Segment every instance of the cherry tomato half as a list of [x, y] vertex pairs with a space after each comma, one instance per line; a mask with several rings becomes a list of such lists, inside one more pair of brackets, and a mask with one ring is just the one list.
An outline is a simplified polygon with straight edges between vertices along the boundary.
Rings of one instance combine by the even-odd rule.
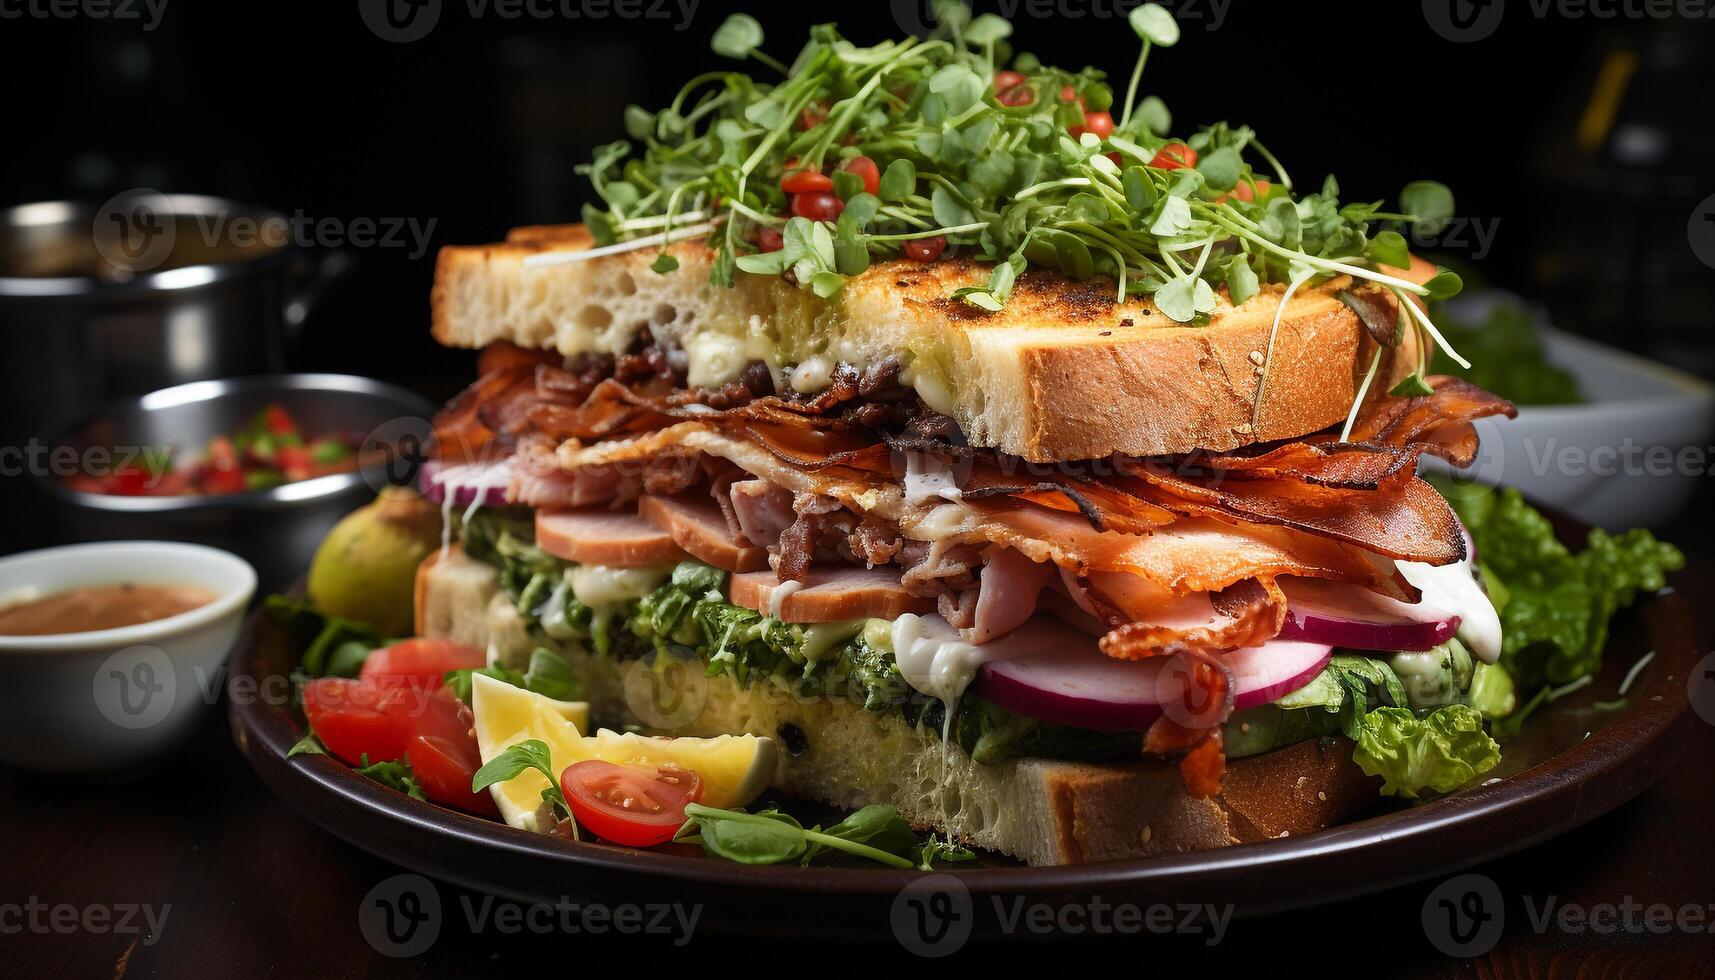
[[428, 799], [485, 814], [494, 812], [491, 796], [470, 792], [471, 777], [481, 763], [472, 729], [473, 719], [469, 708], [446, 691], [429, 691], [401, 686], [387, 687], [364, 680], [321, 678], [304, 685], [304, 711], [312, 730], [334, 756], [356, 766], [366, 757], [370, 763], [408, 759]]
[[830, 191], [795, 194], [792, 199], [791, 212], [795, 215], [807, 218], [813, 221], [835, 221], [843, 211], [844, 205], [837, 196]]
[[410, 686], [418, 689], [432, 690], [440, 688], [445, 673], [452, 670], [480, 668], [487, 665], [486, 651], [444, 640], [420, 638], [407, 640], [372, 652], [365, 661], [359, 675], [361, 679], [382, 686]]
[[308, 448], [302, 446], [283, 445], [276, 450], [276, 460], [287, 481], [294, 481], [306, 479], [313, 475], [314, 461]]
[[1107, 139], [1112, 133], [1114, 129], [1114, 122], [1109, 112], [1086, 112], [1084, 116], [1084, 125], [1071, 127], [1069, 131], [1075, 137], [1081, 136], [1085, 132], [1093, 133], [1100, 139]]
[[998, 72], [994, 77], [994, 87], [997, 101], [1006, 106], [1014, 107], [1027, 105], [1034, 101], [1034, 91], [1027, 85], [1027, 77], [1021, 73], [1011, 70]]
[[422, 735], [454, 739], [472, 738], [470, 709], [447, 692], [384, 686], [359, 679], [321, 678], [305, 684], [303, 697], [305, 714], [311, 728], [333, 755], [357, 765], [366, 754], [370, 762], [397, 760], [404, 755], [412, 739]]
[[763, 252], [772, 252], [781, 250], [783, 246], [783, 235], [780, 230], [769, 227], [763, 227], [757, 231], [756, 240], [759, 249]]
[[1259, 179], [1254, 182], [1254, 189], [1251, 182], [1242, 180], [1230, 191], [1230, 196], [1244, 202], [1251, 202], [1257, 198], [1266, 196], [1271, 188], [1271, 182], [1265, 179]]
[[812, 168], [798, 166], [795, 161], [788, 161], [786, 171], [780, 183], [781, 189], [789, 194], [794, 194], [831, 191], [833, 187], [832, 178]]
[[1162, 147], [1152, 159], [1149, 165], [1156, 168], [1169, 170], [1194, 168], [1198, 161], [1198, 153], [1184, 143], [1172, 142]]
[[826, 120], [829, 115], [829, 107], [824, 103], [816, 103], [805, 107], [801, 112], [798, 121], [800, 129], [807, 131], [816, 127]]
[[907, 240], [901, 244], [906, 257], [919, 262], [933, 262], [940, 258], [947, 246], [947, 239], [943, 236], [935, 236], [927, 238]]
[[482, 764], [475, 738], [451, 738], [443, 736], [419, 735], [410, 741], [405, 751], [405, 757], [424, 793], [429, 799], [482, 815], [498, 816], [498, 810], [492, 796], [487, 790], [471, 792], [472, 778]]
[[865, 192], [873, 195], [879, 191], [880, 173], [879, 167], [872, 158], [865, 156], [859, 156], [846, 161], [840, 169], [854, 174], [862, 179]]
[[574, 817], [580, 825], [607, 841], [633, 847], [653, 847], [669, 841], [685, 820], [684, 806], [700, 799], [702, 786], [697, 773], [672, 767], [653, 769], [637, 766], [623, 766], [599, 760], [590, 760], [569, 765], [561, 774], [561, 788]]
[[277, 435], [285, 435], [296, 431], [295, 423], [285, 408], [277, 404], [271, 404], [264, 409], [263, 419], [264, 425], [268, 432]]
[[212, 465], [204, 471], [199, 492], [211, 494], [238, 493], [247, 489], [244, 473], [233, 463], [224, 465]]

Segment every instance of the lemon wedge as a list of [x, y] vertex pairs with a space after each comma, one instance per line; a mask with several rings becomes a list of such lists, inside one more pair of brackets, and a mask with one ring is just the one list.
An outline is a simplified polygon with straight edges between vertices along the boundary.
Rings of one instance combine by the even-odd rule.
[[[484, 765], [517, 743], [535, 738], [548, 746], [554, 772], [581, 761], [593, 760], [648, 767], [672, 766], [696, 772], [702, 781], [702, 804], [725, 809], [749, 804], [766, 788], [775, 771], [776, 750], [774, 739], [750, 735], [723, 735], [711, 738], [662, 738], [603, 730], [586, 737], [589, 709], [586, 703], [556, 701], [478, 673], [472, 677], [472, 706], [480, 757]], [[536, 770], [526, 770], [514, 778], [489, 787], [504, 820], [512, 826], [531, 831], [538, 830], [536, 815], [549, 780]]]

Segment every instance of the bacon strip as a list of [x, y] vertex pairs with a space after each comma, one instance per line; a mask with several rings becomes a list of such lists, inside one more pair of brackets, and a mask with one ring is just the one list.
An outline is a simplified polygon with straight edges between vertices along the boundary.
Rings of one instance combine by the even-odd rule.
[[1518, 411], [1513, 404], [1462, 379], [1448, 376], [1436, 376], [1428, 379], [1434, 394], [1404, 399], [1385, 399], [1355, 425], [1351, 434], [1352, 441], [1414, 450], [1439, 456], [1458, 467], [1469, 466], [1475, 457], [1477, 438], [1471, 423], [1481, 418], [1498, 415], [1515, 418]]
[[1219, 651], [1260, 645], [1278, 635], [1286, 615], [1286, 598], [1273, 580], [1247, 579], [1217, 592], [1152, 596], [1111, 573], [1092, 584], [1089, 595], [1099, 608], [1105, 606], [1117, 612], [1124, 623], [1106, 634], [1100, 642], [1100, 649], [1111, 658], [1133, 660], [1168, 655], [1184, 650]]

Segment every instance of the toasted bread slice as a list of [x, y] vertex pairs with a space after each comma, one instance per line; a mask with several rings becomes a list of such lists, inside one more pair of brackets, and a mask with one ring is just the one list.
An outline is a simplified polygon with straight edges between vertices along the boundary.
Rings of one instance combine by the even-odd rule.
[[[1347, 818], [1376, 799], [1376, 785], [1351, 762], [1351, 744], [1343, 739], [1313, 740], [1229, 764], [1221, 795], [1197, 800], [1185, 794], [1175, 765], [1155, 761], [1094, 765], [1031, 758], [984, 766], [953, 745], [944, 752], [936, 734], [912, 728], [897, 716], [876, 714], [851, 701], [792, 697], [766, 684], [742, 688], [725, 675], [707, 679], [700, 712], [672, 730], [675, 735], [762, 734], [802, 748], [780, 753], [773, 786], [786, 793], [844, 808], [889, 802], [916, 825], [946, 831], [969, 843], [1041, 866], [1167, 854], [1312, 832]], [[520, 666], [536, 643], [498, 584], [495, 570], [455, 548], [427, 560], [418, 571], [417, 596], [418, 633], [495, 650], [504, 661]], [[594, 717], [607, 726], [641, 721], [627, 702], [626, 665], [562, 649], [588, 679]]]
[[[590, 249], [590, 234], [576, 225], [520, 228], [503, 244], [442, 249], [432, 296], [434, 336], [446, 346], [478, 348], [499, 340], [571, 354], [587, 351], [624, 352], [642, 328], [691, 355], [691, 383], [713, 385], [732, 379], [750, 359], [771, 359], [777, 368], [803, 363], [871, 363], [892, 355], [909, 362], [909, 378], [930, 406], [955, 418], [971, 442], [1039, 462], [1226, 449], [1315, 432], [1345, 418], [1375, 348], [1356, 316], [1335, 294], [1351, 284], [1344, 278], [1294, 293], [1281, 319], [1260, 407], [1253, 405], [1284, 287], [1273, 285], [1236, 308], [1223, 298], [1206, 326], [1175, 325], [1145, 300], [1116, 304], [1110, 280], [1079, 282], [1039, 269], [1022, 274], [1003, 312], [986, 313], [950, 298], [957, 287], [987, 282], [987, 266], [957, 258], [926, 264], [902, 260], [877, 263], [826, 302], [778, 277], [740, 275], [733, 289], [708, 284], [711, 253], [698, 241], [674, 244], [677, 271], [654, 273], [655, 249], [636, 250], [567, 264], [526, 267], [530, 255]], [[1385, 352], [1374, 392], [1385, 392], [1417, 363], [1415, 331], [1408, 331], [1403, 345]], [[1401, 275], [1421, 281], [1434, 270], [1419, 260]]]

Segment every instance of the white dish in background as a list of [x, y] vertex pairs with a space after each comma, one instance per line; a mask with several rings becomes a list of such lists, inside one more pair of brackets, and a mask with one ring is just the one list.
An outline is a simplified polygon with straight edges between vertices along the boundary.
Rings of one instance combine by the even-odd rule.
[[[1550, 362], [1574, 375], [1585, 403], [1559, 406], [1520, 406], [1518, 418], [1484, 420], [1476, 424], [1483, 444], [1477, 461], [1466, 473], [1485, 483], [1516, 487], [1533, 501], [1551, 506], [1591, 524], [1611, 529], [1664, 526], [1680, 514], [1715, 465], [1715, 385], [1677, 369], [1546, 326], [1537, 315], [1538, 328]], [[1459, 303], [1454, 312], [1462, 320], [1483, 321], [1491, 304], [1508, 300], [1484, 296]]]
[[122, 769], [177, 745], [216, 704], [224, 685], [224, 664], [241, 631], [245, 611], [258, 583], [250, 564], [224, 551], [198, 545], [167, 542], [131, 541], [64, 546], [0, 558], [0, 602], [8, 604], [75, 588], [126, 583], [195, 586], [215, 594], [214, 601], [174, 616], [122, 628], [42, 636], [0, 636], [0, 763], [40, 771], [87, 773]]

